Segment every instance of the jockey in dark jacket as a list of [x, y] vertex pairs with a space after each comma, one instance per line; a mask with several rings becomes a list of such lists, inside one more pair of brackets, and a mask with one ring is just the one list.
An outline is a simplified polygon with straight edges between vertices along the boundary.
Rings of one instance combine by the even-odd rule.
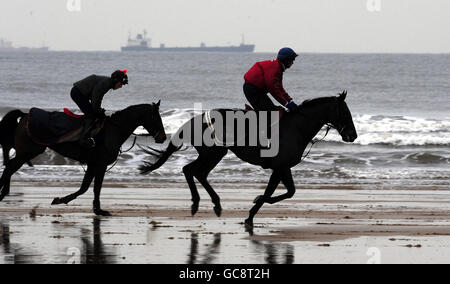
[[71, 91], [71, 97], [85, 115], [85, 119], [83, 125], [83, 131], [80, 140], [80, 144], [85, 147], [93, 147], [95, 143], [92, 137], [88, 137], [93, 123], [95, 122], [96, 118], [100, 118], [104, 116], [104, 111], [101, 107], [102, 100], [105, 94], [112, 89], [115, 90], [122, 88], [122, 86], [128, 84], [127, 70], [117, 70], [109, 77], [104, 76], [92, 75], [75, 83]]
[[292, 66], [295, 60], [298, 55], [290, 48], [282, 48], [277, 55], [277, 59], [273, 60], [258, 62], [244, 75], [245, 82], [243, 87], [245, 96], [255, 110], [260, 111], [268, 111], [277, 110], [277, 108], [266, 93], [270, 93], [278, 102], [291, 111], [297, 108], [297, 105], [284, 89], [282, 84], [283, 74], [284, 71]]

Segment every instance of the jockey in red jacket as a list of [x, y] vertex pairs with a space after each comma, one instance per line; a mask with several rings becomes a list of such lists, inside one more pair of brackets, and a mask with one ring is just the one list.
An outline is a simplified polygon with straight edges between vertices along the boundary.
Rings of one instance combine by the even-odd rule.
[[297, 105], [284, 89], [282, 84], [283, 72], [292, 66], [295, 60], [298, 55], [290, 48], [282, 48], [277, 55], [277, 59], [273, 60], [258, 62], [244, 75], [245, 82], [243, 87], [245, 96], [255, 110], [260, 111], [266, 111], [277, 110], [277, 108], [266, 93], [270, 93], [278, 102], [291, 111], [296, 109]]

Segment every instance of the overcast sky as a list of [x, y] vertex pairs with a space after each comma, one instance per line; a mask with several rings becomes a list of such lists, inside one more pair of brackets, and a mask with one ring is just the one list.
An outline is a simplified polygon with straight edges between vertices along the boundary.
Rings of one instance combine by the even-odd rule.
[[[275, 52], [281, 47], [289, 45], [300, 52], [395, 52], [450, 53], [450, 0], [128, 0], [0, 0], [0, 37], [9, 39], [17, 46], [41, 46], [45, 43], [54, 50], [117, 50], [126, 43], [129, 32], [136, 33], [146, 28], [153, 41], [153, 47], [165, 42], [166, 46], [198, 46], [202, 41], [209, 45], [239, 44], [243, 33], [247, 43], [255, 43], [257, 52]], [[81, 10], [77, 11], [77, 1], [81, 2]]]

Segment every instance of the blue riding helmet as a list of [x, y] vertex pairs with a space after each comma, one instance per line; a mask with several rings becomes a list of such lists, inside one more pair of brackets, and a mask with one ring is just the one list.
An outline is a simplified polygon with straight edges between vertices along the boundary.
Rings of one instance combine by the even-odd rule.
[[278, 53], [277, 58], [278, 59], [282, 61], [291, 61], [295, 60], [295, 58], [299, 55], [295, 53], [293, 49], [286, 47], [281, 49], [280, 49]]

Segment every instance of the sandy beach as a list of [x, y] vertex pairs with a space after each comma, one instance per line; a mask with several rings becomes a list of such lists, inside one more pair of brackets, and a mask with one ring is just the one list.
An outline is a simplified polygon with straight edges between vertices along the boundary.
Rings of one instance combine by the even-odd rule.
[[445, 186], [396, 188], [384, 188], [360, 185], [318, 186], [299, 186], [295, 198], [273, 205], [265, 205], [256, 217], [253, 231], [246, 230], [242, 222], [246, 218], [254, 198], [263, 192], [261, 185], [222, 183], [213, 185], [222, 199], [223, 215], [219, 218], [214, 215], [212, 203], [204, 190], [200, 188], [201, 200], [199, 213], [195, 217], [190, 216], [190, 193], [185, 184], [176, 182], [138, 186], [105, 184], [102, 194], [102, 207], [112, 213], [113, 217], [95, 217], [91, 211], [92, 190], [69, 205], [57, 206], [49, 205], [54, 197], [61, 197], [76, 190], [74, 185], [55, 186], [12, 184], [12, 194], [0, 204], [0, 263], [173, 263], [177, 264], [200, 263], [220, 264], [311, 263], [450, 263], [450, 229], [448, 217], [449, 211], [450, 191]]

